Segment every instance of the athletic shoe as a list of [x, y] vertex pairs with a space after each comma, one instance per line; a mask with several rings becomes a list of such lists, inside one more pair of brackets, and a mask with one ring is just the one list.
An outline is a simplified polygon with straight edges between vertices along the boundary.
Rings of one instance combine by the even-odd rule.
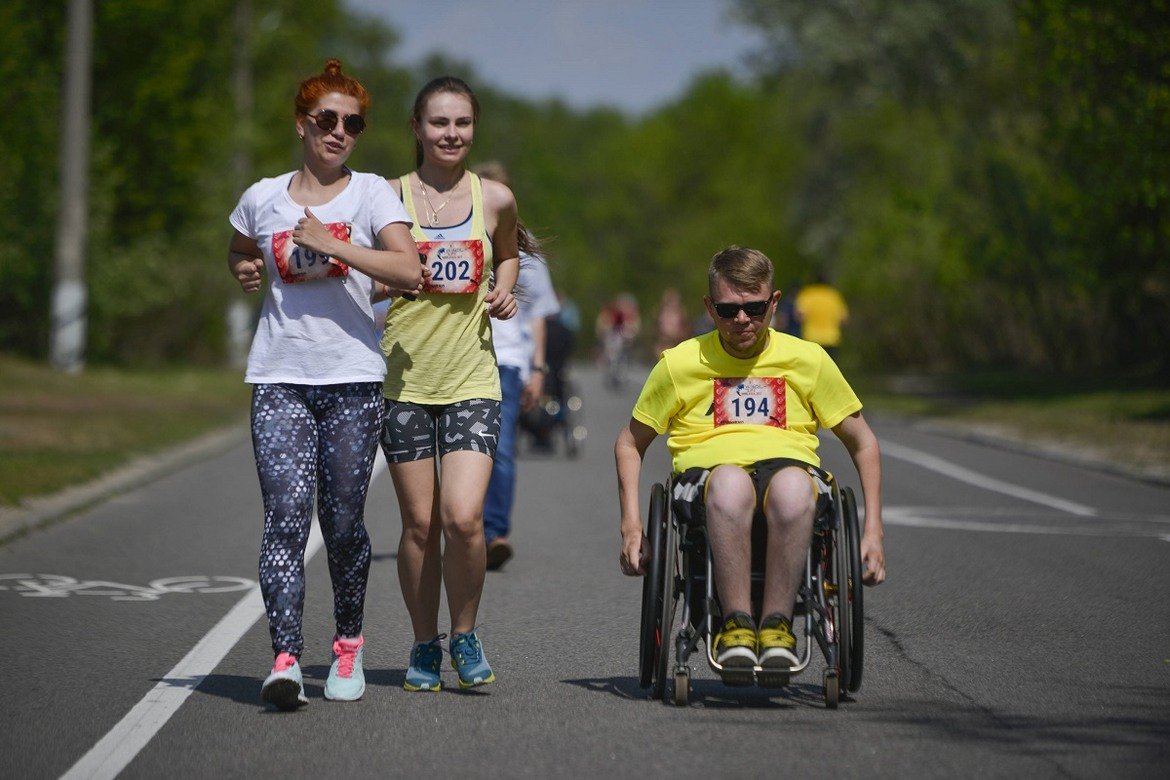
[[277, 655], [272, 671], [263, 683], [261, 694], [262, 700], [284, 711], [291, 711], [307, 704], [308, 700], [304, 694], [302, 673], [296, 658], [287, 652], [282, 652]]
[[404, 689], [411, 692], [426, 691], [439, 691], [442, 686], [440, 676], [442, 653], [441, 641], [445, 638], [446, 634], [441, 634], [428, 642], [416, 643], [412, 649], [404, 683]]
[[511, 546], [505, 537], [498, 537], [487, 543], [487, 570], [492, 571], [498, 570], [512, 557], [513, 551]]
[[796, 640], [791, 630], [791, 623], [786, 617], [776, 614], [763, 619], [759, 632], [757, 648], [760, 666], [774, 670], [789, 669], [798, 665], [799, 661], [796, 655]]
[[467, 633], [457, 633], [452, 635], [449, 647], [452, 665], [457, 670], [460, 687], [466, 689], [494, 682], [496, 678], [484, 656], [482, 644], [473, 630]]
[[756, 651], [757, 634], [755, 624], [751, 616], [743, 612], [735, 612], [727, 616], [715, 638], [714, 647], [717, 661], [719, 665], [738, 669], [755, 667], [758, 662]]
[[363, 668], [364, 638], [360, 636], [352, 639], [335, 637], [332, 648], [333, 660], [324, 690], [325, 699], [337, 701], [354, 701], [361, 698], [365, 689], [365, 682]]

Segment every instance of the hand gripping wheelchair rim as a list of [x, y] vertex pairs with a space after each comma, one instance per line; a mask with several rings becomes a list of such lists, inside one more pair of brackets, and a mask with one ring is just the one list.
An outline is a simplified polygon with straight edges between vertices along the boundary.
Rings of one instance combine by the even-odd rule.
[[[671, 508], [671, 480], [652, 486], [647, 525], [649, 557], [643, 582], [639, 650], [639, 685], [664, 702], [685, 705], [689, 700], [690, 678], [689, 655], [704, 641], [709, 666], [718, 673], [722, 670], [713, 655], [711, 638], [717, 630], [715, 614], [718, 602], [714, 592], [710, 547], [705, 542], [705, 530], [681, 527]], [[864, 614], [860, 551], [860, 528], [854, 491], [831, 480], [832, 499], [828, 509], [817, 517], [797, 601], [794, 629], [802, 612], [805, 639], [799, 665], [782, 675], [755, 668], [755, 681], [773, 688], [784, 685], [809, 665], [814, 640], [827, 661], [823, 676], [825, 705], [835, 709], [845, 691], [856, 692], [861, 686], [864, 651]], [[701, 550], [699, 566], [704, 566], [705, 594], [695, 594], [689, 569]], [[672, 639], [675, 646], [674, 686], [667, 686]], [[680, 600], [683, 612], [677, 636], [673, 624]]]

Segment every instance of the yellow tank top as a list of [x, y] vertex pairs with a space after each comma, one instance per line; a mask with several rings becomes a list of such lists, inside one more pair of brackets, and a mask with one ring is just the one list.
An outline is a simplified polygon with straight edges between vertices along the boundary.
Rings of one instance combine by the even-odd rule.
[[[485, 227], [482, 189], [479, 177], [469, 172], [472, 194], [471, 239], [482, 239], [484, 256], [483, 279], [475, 293], [422, 293], [414, 301], [396, 297], [389, 309], [381, 344], [389, 368], [383, 389], [387, 398], [421, 404], [448, 404], [475, 398], [501, 400], [498, 369], [492, 343], [490, 322], [484, 303], [488, 288], [488, 276], [493, 266], [493, 248]], [[407, 175], [400, 180], [403, 203], [414, 224], [410, 232], [418, 244], [429, 240], [420, 227]]]

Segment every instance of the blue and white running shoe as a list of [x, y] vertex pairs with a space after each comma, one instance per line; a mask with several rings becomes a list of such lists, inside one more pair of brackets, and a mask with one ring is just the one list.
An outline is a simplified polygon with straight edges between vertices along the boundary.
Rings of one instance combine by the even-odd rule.
[[409, 663], [404, 683], [404, 689], [411, 692], [426, 691], [439, 691], [442, 687], [440, 676], [442, 653], [441, 641], [445, 638], [446, 634], [441, 634], [428, 642], [416, 643], [412, 649]]
[[466, 689], [494, 682], [496, 678], [484, 655], [482, 645], [475, 632], [452, 634], [449, 649], [452, 665], [458, 673], [459, 687]]

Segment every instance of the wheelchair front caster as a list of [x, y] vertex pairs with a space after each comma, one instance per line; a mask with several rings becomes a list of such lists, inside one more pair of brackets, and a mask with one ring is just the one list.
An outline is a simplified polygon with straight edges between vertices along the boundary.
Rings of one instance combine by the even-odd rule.
[[837, 673], [835, 669], [830, 669], [825, 671], [823, 680], [824, 684], [824, 701], [828, 709], [837, 709], [840, 698], [840, 681]]
[[689, 702], [690, 686], [690, 675], [689, 668], [675, 671], [674, 678], [673, 693], [672, 700], [674, 705], [679, 706], [687, 706]]

